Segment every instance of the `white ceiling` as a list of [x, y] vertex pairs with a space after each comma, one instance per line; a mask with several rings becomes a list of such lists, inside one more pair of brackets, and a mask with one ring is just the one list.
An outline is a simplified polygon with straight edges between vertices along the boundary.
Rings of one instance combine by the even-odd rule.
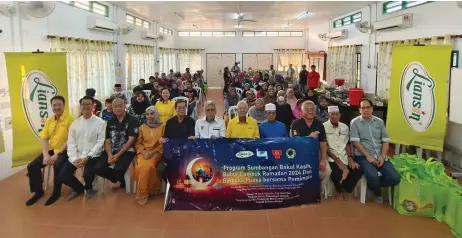
[[[193, 1], [185, 2], [173, 1], [169, 2], [165, 1], [121, 1], [111, 3], [152, 20], [179, 30], [196, 30], [193, 24], [199, 27], [197, 30], [232, 29], [237, 24], [236, 17], [237, 7], [240, 6], [245, 19], [257, 20], [259, 22], [253, 23], [245, 22], [241, 23], [243, 29], [267, 30], [272, 29], [284, 29], [279, 26], [290, 21], [291, 25], [285, 29], [303, 29], [311, 25], [321, 23], [362, 8], [373, 2], [347, 1], [301, 1], [297, 2], [293, 1], [249, 1], [245, 2], [241, 1]], [[308, 15], [299, 20], [295, 20], [296, 17], [306, 11], [310, 12]], [[183, 16], [184, 20], [179, 16], [174, 13], [176, 12]]]

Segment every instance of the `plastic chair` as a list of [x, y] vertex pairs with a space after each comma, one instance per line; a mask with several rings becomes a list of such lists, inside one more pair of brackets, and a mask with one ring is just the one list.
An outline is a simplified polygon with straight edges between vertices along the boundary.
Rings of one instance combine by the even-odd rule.
[[230, 121], [232, 118], [232, 116], [233, 112], [236, 117], [237, 113], [237, 106], [231, 106], [230, 108], [229, 106], [228, 113], [228, 117]]
[[[360, 202], [364, 204], [365, 204], [366, 200], [367, 192], [368, 191], [367, 186], [367, 181], [365, 176], [362, 176], [361, 180], [360, 178], [360, 184], [361, 188], [360, 193]], [[391, 207], [392, 205], [392, 188], [390, 187], [388, 187], [389, 203]], [[379, 172], [378, 171], [378, 176], [380, 177], [383, 175]]]
[[[131, 189], [131, 169], [132, 165], [130, 165], [127, 169], [124, 175], [124, 177], [126, 193], [130, 193]], [[105, 190], [105, 186], [106, 180], [107, 179], [103, 178], [102, 192], [103, 194]], [[113, 165], [109, 166], [112, 168], [115, 166]]]
[[236, 92], [238, 93], [239, 97], [242, 97], [243, 89], [241, 88], [235, 88]]
[[151, 92], [151, 90], [143, 90], [143, 91], [148, 97], [149, 98], [150, 98]]
[[200, 101], [203, 105], [203, 96], [202, 89], [199, 87], [194, 87], [194, 91], [195, 89], [198, 94], [199, 96], [199, 99], [198, 97], [199, 103]]
[[49, 181], [50, 177], [50, 173], [51, 167], [52, 166], [48, 165], [47, 166], [43, 168], [42, 175], [42, 180], [43, 182], [45, 172], [48, 167], [48, 169], [47, 176], [45, 185], [44, 189], [47, 190], [48, 188]]
[[186, 107], [190, 106], [189, 105], [189, 99], [187, 97], [181, 96], [180, 96], [173, 98], [174, 101], [181, 100], [185, 100], [186, 102]]
[[131, 99], [133, 95], [133, 91], [131, 90], [125, 90], [123, 93], [125, 94], [127, 99], [130, 100]]

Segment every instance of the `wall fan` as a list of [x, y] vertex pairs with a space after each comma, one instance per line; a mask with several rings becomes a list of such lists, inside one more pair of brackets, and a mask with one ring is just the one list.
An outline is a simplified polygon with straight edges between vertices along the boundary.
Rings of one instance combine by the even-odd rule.
[[330, 40], [329, 39], [329, 38], [327, 33], [322, 33], [324, 34], [318, 34], [318, 36], [321, 40], [326, 41]]
[[131, 33], [136, 27], [135, 25], [131, 25], [125, 28], [123, 28], [119, 27], [118, 32], [117, 30], [118, 35], [127, 35]]
[[355, 24], [356, 30], [357, 28], [360, 32], [365, 33], [369, 33], [370, 30], [372, 33], [373, 28], [372, 25], [369, 25], [368, 21], [363, 21], [365, 22], [356, 22]]
[[46, 17], [52, 13], [54, 11], [55, 7], [55, 2], [51, 1], [30, 1], [32, 2], [27, 2], [26, 8], [29, 15], [36, 18], [42, 18]]

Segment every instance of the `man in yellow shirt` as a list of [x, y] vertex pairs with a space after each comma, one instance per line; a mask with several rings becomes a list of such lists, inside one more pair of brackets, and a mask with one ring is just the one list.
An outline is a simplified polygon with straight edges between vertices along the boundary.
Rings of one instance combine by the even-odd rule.
[[29, 178], [30, 191], [36, 194], [25, 203], [28, 206], [32, 205], [40, 199], [44, 194], [42, 186], [42, 174], [41, 169], [47, 166], [53, 166], [54, 170], [54, 186], [52, 195], [45, 203], [46, 206], [53, 204], [58, 199], [61, 194], [62, 181], [59, 178], [60, 171], [68, 157], [67, 154], [67, 139], [70, 126], [74, 119], [73, 117], [64, 112], [65, 108], [65, 99], [59, 95], [52, 98], [50, 102], [54, 115], [48, 118], [43, 129], [40, 133], [41, 140], [42, 154], [41, 154], [27, 166]]
[[229, 121], [228, 126], [227, 124], [226, 138], [247, 139], [255, 139], [260, 138], [259, 132], [259, 128], [256, 120], [250, 117], [247, 117], [248, 108], [248, 104], [244, 101], [240, 101], [237, 105], [238, 116]]

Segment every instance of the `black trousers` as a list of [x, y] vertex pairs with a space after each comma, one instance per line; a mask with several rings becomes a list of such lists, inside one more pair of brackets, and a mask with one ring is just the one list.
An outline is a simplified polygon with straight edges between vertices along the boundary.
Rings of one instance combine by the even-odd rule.
[[92, 184], [94, 180], [95, 176], [94, 167], [99, 160], [98, 156], [94, 158], [90, 159], [84, 167], [83, 173], [84, 183], [85, 181], [85, 186], [81, 184], [81, 182], [73, 175], [77, 169], [69, 160], [66, 161], [61, 171], [60, 176], [61, 181], [66, 185], [72, 188], [75, 192], [80, 193], [84, 192], [84, 190], [88, 190], [92, 189]]
[[[34, 160], [28, 164], [27, 168], [29, 179], [30, 190], [32, 193], [43, 192], [43, 185], [42, 168], [44, 168], [43, 161], [43, 154], [41, 154]], [[59, 177], [60, 172], [65, 162], [68, 160], [67, 151], [64, 151], [57, 159], [53, 165], [54, 172], [54, 176], [53, 180], [54, 180], [53, 194], [60, 194], [61, 192], [62, 183]], [[53, 150], [49, 150], [49, 156], [53, 156], [54, 154]]]
[[331, 179], [334, 184], [337, 193], [343, 192], [352, 193], [357, 183], [361, 178], [363, 174], [362, 170], [360, 169], [351, 169], [351, 168], [347, 166], [349, 172], [345, 180], [343, 180], [341, 184], [340, 182], [342, 178], [342, 176], [343, 172], [338, 165], [334, 162], [329, 162], [332, 171], [331, 174]]
[[94, 168], [94, 171], [97, 175], [107, 179], [114, 183], [118, 182], [124, 183], [124, 175], [130, 164], [135, 157], [135, 153], [131, 151], [127, 151], [122, 155], [114, 165], [114, 168], [110, 168], [107, 159], [108, 161], [107, 153], [103, 152], [100, 157]]

